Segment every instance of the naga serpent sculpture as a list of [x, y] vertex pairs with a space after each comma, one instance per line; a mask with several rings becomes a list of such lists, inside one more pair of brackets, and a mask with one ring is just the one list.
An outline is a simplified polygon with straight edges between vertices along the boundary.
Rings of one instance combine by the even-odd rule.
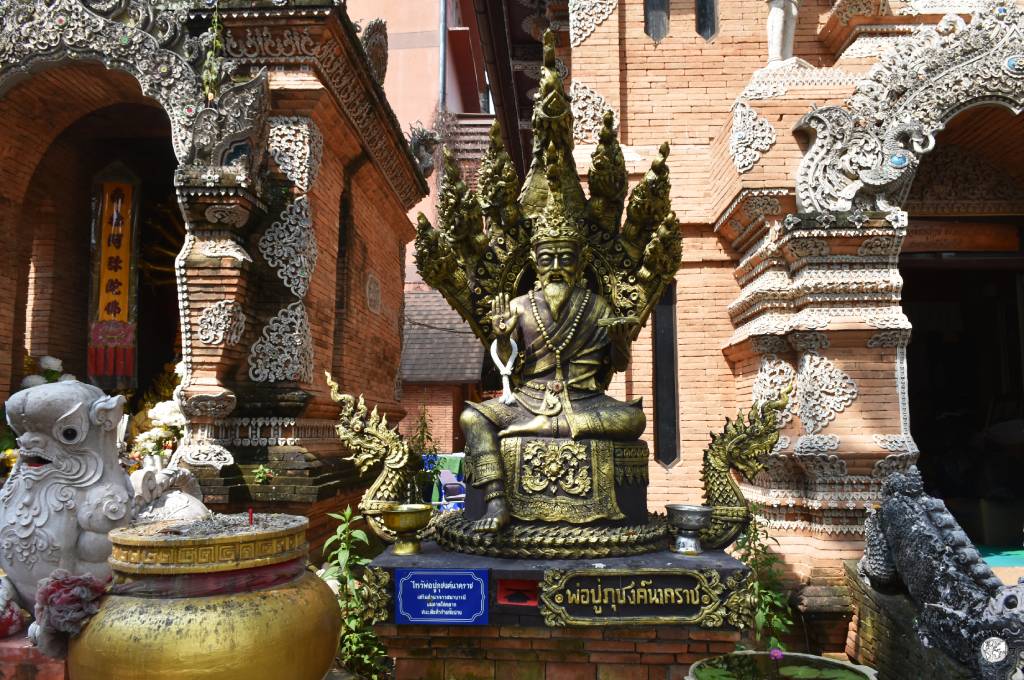
[[711, 434], [711, 442], [704, 454], [701, 478], [705, 489], [706, 504], [712, 507], [711, 523], [700, 534], [701, 543], [707, 550], [723, 549], [734, 542], [746, 528], [752, 517], [752, 511], [731, 473], [732, 469], [738, 470], [748, 482], [752, 482], [754, 478], [763, 468], [763, 460], [779, 441], [778, 422], [779, 414], [787, 405], [791, 388], [787, 386], [777, 399], [761, 403], [755, 402], [745, 415], [741, 410], [734, 421], [727, 418], [725, 426], [720, 434]]
[[410, 450], [408, 443], [396, 430], [390, 427], [384, 414], [379, 413], [376, 407], [369, 411], [361, 394], [358, 398], [341, 392], [329, 372], [325, 372], [332, 400], [341, 406], [336, 432], [340, 439], [348, 448], [352, 455], [345, 459], [354, 462], [361, 475], [365, 475], [379, 463], [383, 466], [381, 472], [363, 495], [358, 508], [365, 517], [372, 530], [383, 540], [390, 543], [396, 541], [397, 535], [381, 523], [379, 517], [385, 509], [396, 504], [414, 502], [409, 488], [416, 486], [416, 473], [422, 469], [422, 455]]
[[983, 680], [1000, 680], [1019, 677], [1024, 653], [1024, 580], [1013, 586], [1004, 585], [985, 562], [943, 502], [924, 493], [921, 475], [915, 465], [906, 470], [892, 474], [883, 482], [881, 507], [868, 515], [865, 524], [865, 553], [858, 566], [859, 573], [875, 588], [887, 588], [902, 582], [919, 612], [916, 624], [918, 634], [925, 647], [938, 647], [968, 667]]

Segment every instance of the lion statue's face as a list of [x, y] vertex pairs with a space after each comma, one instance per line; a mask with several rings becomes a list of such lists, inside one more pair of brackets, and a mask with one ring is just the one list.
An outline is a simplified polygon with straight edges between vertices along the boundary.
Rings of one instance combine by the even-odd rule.
[[115, 429], [123, 413], [125, 400], [123, 396], [110, 397], [94, 386], [75, 381], [64, 381], [37, 386], [17, 392], [6, 403], [7, 420], [17, 437], [19, 467], [22, 473], [39, 478], [80, 466], [82, 457], [99, 457], [100, 465], [117, 465]]

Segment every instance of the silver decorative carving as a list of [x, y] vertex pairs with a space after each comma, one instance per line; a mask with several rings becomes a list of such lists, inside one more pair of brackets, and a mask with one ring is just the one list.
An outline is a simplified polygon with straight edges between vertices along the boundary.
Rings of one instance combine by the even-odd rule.
[[910, 16], [924, 14], [942, 14], [949, 13], [966, 14], [983, 11], [988, 3], [984, 0], [910, 0], [895, 14]]
[[323, 137], [314, 121], [307, 117], [272, 117], [269, 121], [268, 145], [270, 153], [281, 170], [296, 186], [301, 192], [305, 193], [310, 190], [316, 177], [323, 155]]
[[790, 252], [795, 258], [816, 257], [823, 257], [829, 255], [830, 251], [830, 247], [825, 239], [811, 238], [802, 238], [789, 241], [786, 246], [786, 250]]
[[310, 326], [304, 305], [300, 300], [283, 309], [263, 327], [261, 336], [251, 348], [249, 359], [249, 377], [255, 382], [272, 382], [287, 381], [310, 382], [312, 378], [313, 351]]
[[212, 467], [218, 470], [226, 466], [233, 465], [235, 461], [232, 454], [222, 446], [217, 444], [205, 443], [186, 443], [179, 446], [172, 458], [169, 467], [173, 468], [185, 463], [193, 467]]
[[229, 346], [239, 343], [245, 330], [245, 315], [242, 306], [234, 300], [221, 300], [206, 308], [200, 316], [198, 336], [201, 342], [208, 345], [216, 345], [224, 343]]
[[370, 66], [371, 73], [378, 84], [383, 85], [386, 76], [388, 64], [388, 37], [386, 20], [377, 18], [370, 21], [360, 32], [360, 41]]
[[617, 7], [618, 0], [569, 0], [568, 10], [569, 14], [570, 42], [572, 47], [579, 47], [593, 32], [597, 26], [610, 17]]
[[180, 407], [184, 415], [191, 417], [219, 419], [225, 418], [233, 411], [237, 404], [237, 399], [234, 393], [226, 390], [219, 393], [211, 394], [197, 394], [187, 397], [176, 395]]
[[260, 252], [269, 265], [277, 270], [277, 275], [285, 285], [296, 297], [303, 298], [307, 292], [318, 255], [317, 246], [310, 216], [308, 198], [304, 195], [297, 197], [284, 208], [279, 219], [270, 226], [260, 239], [258, 245]]
[[197, 424], [192, 426], [193, 439], [206, 441], [224, 446], [246, 447], [265, 446], [293, 446], [312, 441], [337, 441], [336, 427], [337, 422], [332, 420], [299, 419], [283, 417], [245, 417], [220, 419], [212, 423]]
[[208, 207], [205, 211], [205, 217], [212, 224], [221, 224], [238, 229], [245, 225], [249, 218], [250, 214], [249, 210], [240, 205], [234, 204], [228, 205], [213, 205]]
[[824, 453], [838, 449], [839, 443], [839, 439], [837, 435], [803, 435], [797, 438], [795, 448], [795, 452], [802, 455]]
[[608, 104], [603, 96], [578, 80], [573, 80], [570, 90], [572, 112], [574, 119], [573, 133], [576, 140], [583, 142], [596, 142], [600, 131], [603, 125], [603, 116], [606, 110], [611, 110], [614, 118], [614, 127], [618, 129], [619, 121], [618, 113]]
[[804, 429], [809, 434], [818, 433], [855, 400], [858, 394], [856, 383], [844, 372], [837, 367], [827, 358], [814, 352], [806, 352], [801, 356], [797, 371], [796, 388], [799, 416]]
[[846, 462], [836, 454], [820, 453], [803, 453], [797, 450], [795, 457], [796, 461], [804, 470], [808, 477], [812, 480], [841, 478], [847, 476], [848, 470]]
[[425, 182], [416, 168], [417, 164], [406, 142], [397, 138], [402, 137], [400, 130], [389, 128], [385, 120], [369, 113], [379, 106], [376, 94], [359, 85], [361, 78], [347, 52], [336, 40], [315, 40], [307, 29], [299, 30], [280, 26], [228, 31], [225, 40], [225, 53], [242, 65], [260, 66], [266, 60], [303, 65], [321, 72], [327, 87], [340, 103], [342, 109], [353, 114], [352, 121], [373, 160], [407, 208], [411, 208], [426, 191]]
[[844, 106], [831, 106], [815, 109], [800, 120], [794, 129], [807, 135], [812, 143], [802, 160], [797, 176], [797, 208], [803, 212], [847, 211], [858, 205], [867, 209], [888, 210], [903, 203], [921, 156], [934, 148], [936, 132], [965, 107], [996, 101], [1018, 113], [1024, 108], [1024, 92], [1017, 73], [1015, 55], [1021, 53], [1022, 12], [1009, 0], [994, 0], [968, 24], [955, 15], [947, 15], [936, 26], [923, 28], [906, 41], [900, 50], [887, 53], [862, 80]]
[[872, 335], [867, 342], [866, 346], [869, 348], [883, 348], [906, 347], [910, 337], [910, 329], [897, 329], [881, 331]]
[[761, 354], [777, 354], [786, 352], [790, 350], [789, 344], [785, 338], [771, 335], [757, 336], [752, 338], [752, 347], [755, 352]]
[[[796, 374], [795, 369], [786, 361], [780, 358], [775, 354], [765, 354], [761, 359], [760, 367], [752, 388], [752, 401], [763, 403], [778, 399], [784, 389], [792, 385]], [[786, 406], [778, 415], [778, 423], [780, 427], [785, 426], [793, 417], [795, 397], [791, 396]]]
[[207, 257], [216, 258], [229, 257], [237, 260], [241, 262], [251, 262], [252, 259], [248, 252], [238, 243], [231, 239], [217, 239], [203, 242], [200, 248], [201, 254]]
[[788, 337], [789, 344], [799, 352], [816, 352], [820, 350], [829, 348], [830, 342], [826, 334], [815, 331], [792, 332]]
[[841, 25], [847, 25], [852, 18], [858, 16], [867, 16], [872, 17], [888, 15], [892, 13], [887, 0], [837, 0], [833, 6], [832, 13]]
[[917, 446], [910, 442], [913, 447], [912, 451], [904, 451], [891, 453], [878, 461], [874, 464], [871, 475], [872, 478], [882, 479], [895, 472], [903, 472], [916, 463], [918, 456]]
[[776, 141], [776, 131], [769, 121], [762, 117], [752, 108], [744, 102], [737, 102], [733, 108], [732, 132], [730, 138], [730, 155], [737, 170], [741, 174], [750, 171], [760, 159], [762, 154], [768, 151]]
[[899, 238], [886, 236], [875, 236], [864, 241], [858, 248], [858, 255], [869, 257], [873, 257], [896, 256], [900, 242]]
[[873, 440], [877, 446], [882, 449], [891, 452], [917, 453], [918, 451], [916, 444], [909, 436], [902, 434], [874, 434]]

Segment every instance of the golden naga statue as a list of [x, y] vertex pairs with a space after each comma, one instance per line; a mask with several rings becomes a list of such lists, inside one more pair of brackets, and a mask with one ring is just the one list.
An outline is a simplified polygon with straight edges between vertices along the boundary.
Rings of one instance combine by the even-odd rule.
[[[670, 207], [666, 144], [627, 200], [627, 174], [611, 111], [606, 112], [588, 178], [589, 198], [584, 193], [573, 157], [573, 114], [554, 60], [554, 35], [545, 34], [542, 76], [533, 114], [534, 144], [531, 166], [522, 187], [495, 122], [479, 172], [479, 191], [469, 190], [446, 150], [436, 229], [420, 214], [415, 257], [423, 279], [438, 290], [470, 325], [503, 375], [503, 396], [467, 406], [460, 419], [466, 438], [467, 478], [478, 491], [475, 509], [472, 493], [465, 517], [438, 523], [439, 541], [451, 548], [491, 554], [512, 554], [537, 538], [537, 529], [558, 523], [586, 542], [615, 540], [595, 529], [581, 533], [577, 529], [619, 526], [634, 539], [647, 523], [645, 489], [623, 494], [622, 484], [646, 482], [647, 447], [639, 438], [646, 425], [640, 404], [620, 402], [605, 393], [613, 374], [628, 367], [631, 344], [680, 265], [681, 244], [678, 223]], [[635, 504], [629, 497], [644, 496]]]

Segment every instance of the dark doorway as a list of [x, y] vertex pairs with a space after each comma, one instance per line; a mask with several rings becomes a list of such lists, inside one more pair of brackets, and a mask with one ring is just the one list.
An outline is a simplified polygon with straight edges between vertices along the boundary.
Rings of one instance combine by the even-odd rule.
[[1024, 471], [1024, 369], [1021, 325], [1024, 319], [1024, 260], [1017, 255], [933, 253], [903, 256], [900, 269], [904, 279], [903, 308], [914, 327], [908, 353], [909, 404], [913, 436], [921, 451], [919, 463], [928, 493], [943, 499], [974, 542], [986, 546], [1020, 546], [1024, 524], [1024, 497], [1018, 487]]
[[174, 261], [184, 242], [185, 228], [175, 195], [173, 176], [177, 164], [171, 144], [171, 129], [166, 115], [160, 108], [136, 104], [116, 104], [87, 114], [59, 135], [36, 170], [30, 196], [50, 200], [54, 207], [33, 222], [32, 270], [27, 303], [27, 352], [37, 357], [48, 353], [64, 360], [65, 369], [86, 381], [89, 322], [93, 304], [89, 295], [94, 269], [91, 253], [97, 197], [94, 183], [112, 166], [125, 167], [138, 181], [137, 249], [132, 266], [137, 287], [136, 388], [127, 392], [131, 411], [138, 407], [137, 400], [181, 357], [179, 318]]

